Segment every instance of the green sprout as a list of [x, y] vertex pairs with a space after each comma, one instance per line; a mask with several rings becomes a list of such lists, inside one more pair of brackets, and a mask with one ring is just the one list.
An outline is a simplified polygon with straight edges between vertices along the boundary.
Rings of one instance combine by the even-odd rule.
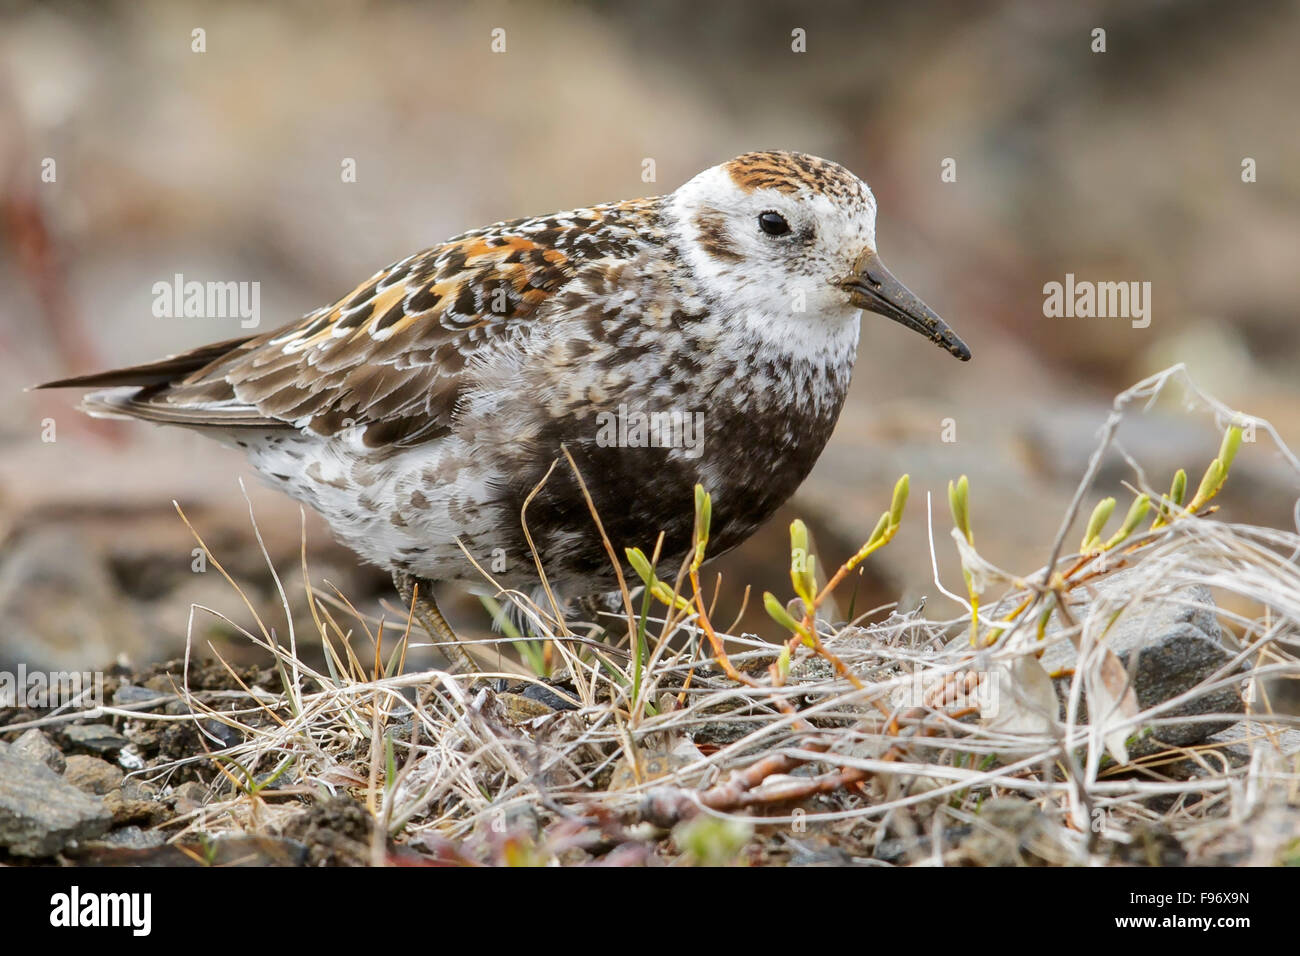
[[809, 551], [809, 538], [806, 526], [802, 520], [796, 519], [790, 524], [791, 550], [791, 565], [790, 576], [795, 593], [803, 600], [806, 606], [811, 606], [816, 599], [815, 556]]
[[[948, 493], [950, 508], [956, 529], [961, 533], [968, 545], [973, 546], [973, 533], [970, 522], [969, 499], [969, 481], [967, 475], [962, 475], [955, 483], [950, 480], [948, 487]], [[979, 596], [975, 588], [971, 573], [963, 561], [962, 572], [971, 608], [971, 645], [976, 646], [978, 639], [978, 626]]]
[[1102, 545], [1102, 550], [1109, 551], [1130, 537], [1136, 529], [1145, 519], [1151, 508], [1151, 500], [1149, 495], [1142, 494], [1133, 501], [1121, 527], [1115, 534]]
[[1101, 532], [1113, 513], [1116, 503], [1116, 499], [1108, 496], [1097, 504], [1090, 518], [1078, 551], [1084, 554], [1103, 551], [1100, 539]]
[[1229, 472], [1242, 443], [1244, 432], [1242, 425], [1234, 424], [1226, 429], [1216, 458], [1211, 461], [1205, 471], [1194, 496], [1184, 510], [1183, 503], [1186, 494], [1187, 478], [1185, 471], [1180, 469], [1175, 474], [1169, 495], [1162, 502], [1150, 530], [1155, 530], [1181, 516], [1179, 512], [1195, 514], [1207, 505], [1219, 492], [1226, 482]]
[[805, 626], [801, 623], [796, 621], [777, 597], [770, 592], [764, 592], [763, 598], [765, 610], [774, 621], [793, 634], [799, 634], [803, 639], [805, 643], [811, 644], [811, 636]]
[[705, 552], [709, 536], [711, 520], [711, 495], [705, 491], [702, 485], [695, 485], [695, 547], [692, 568], [693, 572], [698, 571], [704, 560]]

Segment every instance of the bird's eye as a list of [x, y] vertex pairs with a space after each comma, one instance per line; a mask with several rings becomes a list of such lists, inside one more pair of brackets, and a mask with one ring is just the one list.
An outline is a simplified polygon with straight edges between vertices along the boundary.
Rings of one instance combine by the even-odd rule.
[[786, 219], [778, 213], [773, 211], [764, 211], [758, 218], [760, 229], [766, 234], [772, 236], [779, 236], [787, 234], [791, 231], [790, 226]]

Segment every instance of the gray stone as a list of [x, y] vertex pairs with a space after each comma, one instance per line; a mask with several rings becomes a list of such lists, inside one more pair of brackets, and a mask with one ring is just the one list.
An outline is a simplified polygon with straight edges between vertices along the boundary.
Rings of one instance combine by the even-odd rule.
[[[1253, 748], [1260, 747], [1272, 753], [1284, 763], [1294, 760], [1300, 753], [1300, 729], [1287, 726], [1280, 726], [1261, 720], [1243, 720], [1213, 735], [1207, 742], [1217, 748], [1233, 767], [1243, 767], [1251, 761]], [[1211, 776], [1221, 772], [1213, 762], [1209, 768], [1195, 761], [1188, 761], [1188, 772], [1198, 776]]]
[[135, 777], [127, 777], [122, 784], [123, 795], [128, 799], [135, 800], [148, 800], [155, 801], [159, 799], [158, 788], [153, 784]]
[[1061, 865], [1069, 861], [1069, 853], [1062, 838], [1063, 829], [1051, 820], [1035, 803], [1018, 797], [1002, 797], [982, 801], [978, 813], [979, 825], [974, 826], [958, 843], [956, 854], [962, 862], [968, 865], [995, 867], [1052, 864]]
[[[1222, 634], [1209, 590], [1198, 585], [1161, 598], [1142, 601], [1126, 609], [1104, 637], [1105, 644], [1118, 655], [1127, 670], [1133, 668], [1133, 654], [1137, 655], [1133, 686], [1140, 708], [1148, 709], [1187, 692], [1219, 670], [1232, 656], [1222, 643]], [[1156, 741], [1182, 746], [1198, 743], [1234, 724], [1231, 718], [1217, 721], [1190, 719], [1212, 714], [1241, 713], [1242, 701], [1235, 685], [1197, 696], [1175, 709], [1160, 715], [1161, 719], [1190, 718], [1153, 727], [1151, 738], [1139, 741], [1136, 754], [1156, 749]], [[1074, 668], [1077, 656], [1072, 642], [1060, 635], [1059, 615], [1054, 615], [1047, 638], [1050, 643], [1041, 660], [1049, 672]], [[1133, 590], [1135, 580], [1130, 572], [1118, 572], [1095, 587], [1098, 600], [1121, 601]], [[1058, 694], [1064, 701], [1069, 692], [1070, 677], [1061, 677], [1056, 680]], [[1071, 609], [1076, 620], [1081, 620], [1085, 607]]]
[[21, 735], [11, 748], [11, 753], [40, 762], [58, 774], [65, 770], [65, 757], [45, 733], [38, 729], [32, 728]]
[[118, 706], [122, 706], [150, 701], [162, 698], [169, 695], [161, 691], [152, 688], [130, 684], [123, 684], [114, 692], [113, 703]]
[[130, 741], [107, 724], [74, 725], [63, 728], [63, 735], [70, 745], [96, 753], [113, 754], [121, 750]]
[[0, 754], [0, 845], [16, 856], [47, 858], [59, 853], [72, 842], [94, 838], [105, 832], [111, 821], [111, 814], [100, 799], [87, 794], [61, 778], [41, 762], [8, 753]]
[[91, 849], [120, 849], [141, 850], [152, 849], [163, 845], [166, 841], [163, 835], [153, 830], [145, 830], [135, 825], [129, 825], [112, 830], [106, 835], [90, 844]]
[[124, 777], [124, 772], [119, 768], [99, 758], [85, 755], [74, 755], [67, 758], [64, 779], [82, 791], [102, 796], [119, 787]]
[[159, 802], [153, 799], [138, 799], [127, 795], [126, 788], [115, 788], [105, 793], [102, 799], [105, 807], [111, 812], [114, 826], [158, 822], [165, 809]]
[[202, 807], [206, 801], [209, 789], [196, 781], [189, 781], [174, 788], [165, 798], [173, 807], [177, 814], [182, 814]]

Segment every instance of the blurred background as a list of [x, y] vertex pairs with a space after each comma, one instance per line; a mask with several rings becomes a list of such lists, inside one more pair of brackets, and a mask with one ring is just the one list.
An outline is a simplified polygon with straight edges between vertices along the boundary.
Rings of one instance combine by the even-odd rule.
[[[824, 565], [836, 565], [869, 534], [898, 474], [911, 472], [913, 493], [902, 533], [856, 583], [855, 610], [894, 600], [958, 612], [935, 587], [926, 528], [926, 491], [934, 492], [940, 578], [960, 592], [944, 492], [948, 479], [969, 474], [976, 543], [989, 561], [1023, 574], [1042, 565], [1116, 391], [1177, 361], [1224, 403], [1271, 420], [1291, 445], [1300, 444], [1300, 219], [1300, 5], [1285, 2], [937, 3], [617, 3], [201, 3], [145, 1], [0, 5], [0, 381], [8, 383], [0, 410], [0, 665], [81, 669], [176, 655], [194, 603], [220, 609], [245, 627], [252, 618], [219, 572], [194, 570], [196, 543], [171, 506], [174, 499], [270, 624], [283, 625], [237, 480], [243, 476], [269, 551], [291, 595], [301, 590], [299, 506], [260, 485], [238, 454], [184, 431], [88, 420], [75, 411], [75, 393], [21, 391], [37, 381], [139, 361], [240, 334], [239, 319], [155, 318], [153, 285], [181, 273], [189, 280], [258, 282], [264, 331], [335, 299], [378, 268], [463, 230], [507, 218], [671, 190], [701, 169], [753, 148], [793, 148], [841, 161], [869, 181], [880, 203], [879, 248], [895, 273], [951, 323], [974, 349], [965, 365], [892, 323], [867, 314], [852, 394], [827, 453], [788, 510], [721, 566], [728, 588], [715, 618], [729, 622], [744, 582], [788, 594], [786, 524], [796, 514], [811, 522]], [[1158, 487], [1181, 465], [1196, 479], [1220, 442], [1213, 417], [1173, 392], [1120, 430], [1123, 443]], [[1242, 451], [1223, 499], [1226, 518], [1291, 527], [1297, 479], [1264, 435]], [[1070, 273], [1082, 281], [1151, 283], [1151, 320], [1045, 317], [1043, 286]], [[387, 575], [359, 565], [311, 514], [305, 527], [313, 579], [330, 581], [366, 611], [393, 600]], [[193, 635], [238, 658], [248, 647], [226, 626], [200, 614]], [[1132, 469], [1112, 454], [1088, 503], [1122, 491]], [[481, 607], [445, 593], [452, 621], [470, 632], [486, 623]], [[771, 623], [751, 614], [744, 625], [773, 637]], [[655, 183], [642, 182], [645, 159], [654, 159]]]

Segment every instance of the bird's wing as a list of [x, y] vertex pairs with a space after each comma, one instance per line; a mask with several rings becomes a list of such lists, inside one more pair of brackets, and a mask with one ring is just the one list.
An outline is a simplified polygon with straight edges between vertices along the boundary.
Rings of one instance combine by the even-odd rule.
[[90, 411], [198, 427], [295, 427], [326, 435], [357, 425], [367, 446], [406, 446], [437, 437], [449, 428], [466, 369], [478, 354], [503, 347], [527, 335], [540, 310], [588, 264], [621, 259], [659, 229], [653, 200], [638, 200], [496, 225], [462, 235], [384, 269], [333, 304], [271, 333], [208, 346], [151, 364], [51, 383], [40, 387], [80, 386], [114, 388], [86, 397]]

